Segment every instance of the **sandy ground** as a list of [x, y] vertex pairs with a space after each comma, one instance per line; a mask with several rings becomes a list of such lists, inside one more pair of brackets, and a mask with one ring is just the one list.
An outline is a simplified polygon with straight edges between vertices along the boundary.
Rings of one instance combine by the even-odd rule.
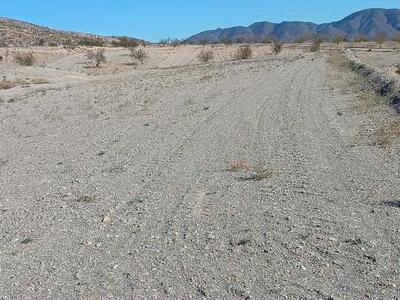
[[[297, 50], [288, 51], [277, 57], [269, 54], [267, 48], [260, 48], [255, 60], [240, 62], [224, 61], [230, 50], [221, 49], [216, 62], [201, 65], [195, 60], [199, 47], [177, 49], [153, 48], [154, 58], [136, 70], [123, 66], [126, 50], [111, 49], [106, 55], [116, 58], [96, 74], [80, 70], [74, 61], [81, 61], [82, 54], [62, 55], [44, 67], [43, 72], [67, 73], [78, 77], [66, 82], [55, 76], [51, 85], [21, 93], [21, 87], [0, 92], [0, 233], [0, 299], [369, 299], [395, 299], [400, 297], [400, 173], [399, 139], [395, 136], [385, 147], [376, 145], [367, 133], [386, 117], [395, 118], [394, 113], [385, 108], [361, 112], [354, 92], [345, 89], [344, 75], [331, 65], [327, 53], [303, 53]], [[122, 69], [114, 74], [100, 74], [118, 66]]]

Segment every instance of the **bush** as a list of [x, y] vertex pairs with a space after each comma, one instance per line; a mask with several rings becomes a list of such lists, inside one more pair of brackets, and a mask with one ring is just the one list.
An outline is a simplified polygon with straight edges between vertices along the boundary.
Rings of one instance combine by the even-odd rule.
[[310, 52], [316, 52], [320, 50], [320, 48], [322, 41], [319, 39], [315, 39], [315, 41], [314, 39], [310, 49]]
[[275, 55], [277, 55], [282, 52], [283, 48], [283, 44], [278, 42], [274, 42], [272, 50]]
[[32, 66], [34, 63], [36, 59], [35, 58], [33, 52], [29, 52], [23, 53], [20, 52], [16, 54], [14, 58], [14, 62], [22, 66]]
[[131, 53], [131, 57], [132, 57], [138, 61], [142, 64], [144, 63], [144, 61], [149, 57], [144, 49], [140, 49], [132, 48], [130, 49]]
[[86, 57], [94, 63], [96, 68], [100, 67], [101, 63], [107, 62], [104, 54], [105, 53], [105, 49], [99, 49], [95, 51], [91, 50], [88, 50], [86, 53]]
[[141, 43], [137, 40], [132, 38], [124, 37], [119, 37], [118, 40], [117, 40], [112, 41], [112, 45], [116, 47], [133, 48], [138, 47], [140, 44]]
[[252, 49], [250, 45], [242, 45], [244, 46], [240, 46], [233, 55], [234, 59], [239, 60], [243, 60], [252, 58], [253, 54], [253, 53]]
[[103, 40], [99, 38], [83, 38], [77, 43], [81, 46], [97, 47], [101, 47], [105, 44]]
[[208, 49], [209, 50], [203, 49], [202, 49], [198, 56], [198, 59], [202, 62], [207, 62], [213, 59], [214, 58], [214, 54], [212, 50]]

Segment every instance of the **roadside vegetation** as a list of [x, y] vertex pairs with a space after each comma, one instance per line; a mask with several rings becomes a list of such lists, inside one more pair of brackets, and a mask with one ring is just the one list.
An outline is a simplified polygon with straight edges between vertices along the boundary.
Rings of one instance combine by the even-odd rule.
[[366, 78], [354, 72], [355, 68], [346, 57], [344, 53], [331, 53], [328, 61], [334, 66], [341, 87], [344, 93], [356, 93], [354, 109], [360, 114], [366, 116], [365, 122], [359, 130], [359, 135], [360, 143], [366, 142], [370, 145], [385, 148], [392, 144], [392, 142], [400, 137], [400, 121], [398, 116], [389, 105], [391, 101], [389, 98], [390, 94], [382, 94], [378, 93], [371, 87], [375, 86]]

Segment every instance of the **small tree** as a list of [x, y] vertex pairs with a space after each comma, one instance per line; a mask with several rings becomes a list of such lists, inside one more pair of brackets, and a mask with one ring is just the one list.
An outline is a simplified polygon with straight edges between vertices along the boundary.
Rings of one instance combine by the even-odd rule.
[[233, 55], [234, 59], [239, 60], [243, 60], [252, 58], [253, 54], [253, 53], [252, 49], [250, 45], [242, 45], [244, 46], [240, 46]]
[[210, 49], [202, 49], [198, 56], [198, 59], [202, 62], [207, 62], [213, 59], [214, 58], [214, 54], [212, 50]]
[[106, 59], [104, 53], [105, 53], [105, 49], [102, 48], [100, 49], [95, 50], [97, 51], [89, 50], [86, 53], [86, 57], [94, 64], [96, 68], [99, 68], [101, 64], [102, 63], [106, 62]]
[[166, 39], [161, 39], [159, 42], [159, 46], [160, 44], [163, 48], [164, 47], [170, 44], [171, 43], [171, 39], [169, 38], [164, 38]]
[[181, 45], [182, 41], [176, 38], [175, 39], [171, 39], [170, 41], [170, 45], [174, 48], [176, 48]]
[[149, 59], [148, 58], [148, 56], [145, 50], [141, 48], [141, 49], [132, 48], [130, 49], [131, 53], [131, 57], [132, 57], [138, 61], [142, 64], [144, 64], [145, 60]]
[[283, 43], [275, 42], [274, 43], [272, 49], [273, 53], [276, 55], [277, 55], [282, 52], [283, 48]]
[[222, 43], [227, 47], [233, 44], [232, 40], [227, 37], [225, 37], [221, 39], [220, 42]]

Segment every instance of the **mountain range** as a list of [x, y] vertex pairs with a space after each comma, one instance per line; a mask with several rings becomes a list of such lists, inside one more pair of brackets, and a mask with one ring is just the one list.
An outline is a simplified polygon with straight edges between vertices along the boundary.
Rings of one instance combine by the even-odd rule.
[[339, 21], [322, 24], [317, 24], [309, 22], [294, 21], [292, 22], [286, 21], [278, 24], [269, 22], [257, 22], [247, 27], [241, 26], [205, 31], [190, 37], [186, 41], [191, 43], [212, 42], [220, 42], [224, 40], [235, 41], [260, 41], [266, 38], [273, 38], [281, 41], [290, 42], [302, 39], [310, 39], [316, 36], [329, 40], [339, 36], [344, 37], [351, 40], [360, 37], [371, 39], [384, 35], [387, 38], [393, 38], [400, 32], [400, 9], [389, 9], [373, 8], [356, 12]]

